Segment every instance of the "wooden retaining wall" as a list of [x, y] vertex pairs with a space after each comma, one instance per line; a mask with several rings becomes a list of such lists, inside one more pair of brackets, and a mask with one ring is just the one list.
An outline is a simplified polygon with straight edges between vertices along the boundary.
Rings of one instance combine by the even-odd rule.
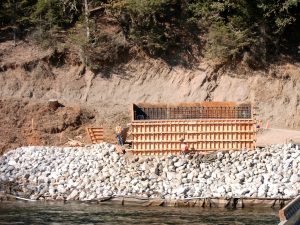
[[181, 144], [180, 139], [183, 137], [188, 144], [190, 149], [196, 152], [200, 152], [205, 154], [220, 150], [239, 150], [243, 148], [251, 149], [255, 148], [256, 142], [256, 131], [254, 119], [186, 119], [184, 120], [136, 120], [132, 121], [132, 152], [135, 154], [143, 154], [147, 155], [160, 154], [179, 154], [181, 151]]

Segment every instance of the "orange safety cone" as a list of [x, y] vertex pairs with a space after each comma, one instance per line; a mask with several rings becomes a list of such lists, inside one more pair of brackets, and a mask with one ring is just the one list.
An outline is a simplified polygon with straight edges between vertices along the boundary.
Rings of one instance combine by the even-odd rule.
[[266, 129], [269, 129], [270, 127], [269, 121], [267, 121], [266, 125]]

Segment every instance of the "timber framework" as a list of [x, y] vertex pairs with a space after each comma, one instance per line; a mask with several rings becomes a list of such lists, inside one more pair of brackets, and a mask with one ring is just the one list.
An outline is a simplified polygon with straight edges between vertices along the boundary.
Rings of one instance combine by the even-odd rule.
[[203, 154], [212, 153], [219, 150], [239, 150], [245, 148], [250, 149], [254, 149], [256, 145], [256, 130], [253, 109], [251, 103], [220, 102], [201, 102], [197, 103], [161, 104], [140, 103], [132, 105], [132, 112], [131, 135], [132, 148], [128, 149], [135, 154], [149, 155], [166, 154], [177, 154], [181, 153], [182, 140], [188, 145], [190, 150], [194, 152], [198, 152]]

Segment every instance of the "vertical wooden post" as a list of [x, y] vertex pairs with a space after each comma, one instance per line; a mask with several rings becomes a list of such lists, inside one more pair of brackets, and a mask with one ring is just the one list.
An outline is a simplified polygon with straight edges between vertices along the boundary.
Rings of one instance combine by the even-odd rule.
[[59, 137], [60, 141], [59, 139], [60, 146], [62, 144], [63, 132], [60, 133], [60, 139]]

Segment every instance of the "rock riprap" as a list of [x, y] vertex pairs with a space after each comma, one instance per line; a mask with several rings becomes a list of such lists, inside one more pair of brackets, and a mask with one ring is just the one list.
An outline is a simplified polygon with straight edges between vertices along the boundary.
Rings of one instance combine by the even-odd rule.
[[231, 198], [229, 197], [290, 198], [299, 194], [300, 188], [300, 151], [297, 146], [287, 145], [276, 145], [250, 151], [244, 150], [217, 153], [209, 160], [201, 155], [157, 156], [136, 156], [120, 155], [116, 153], [114, 145], [104, 143], [80, 148], [40, 147], [22, 147], [8, 152], [0, 157], [0, 182], [11, 182], [19, 184], [17, 188], [10, 188], [11, 194], [27, 196], [32, 199], [82, 200], [91, 200], [111, 196], [137, 196], [154, 198], [177, 199], [200, 197], [215, 198], [220, 197]]

